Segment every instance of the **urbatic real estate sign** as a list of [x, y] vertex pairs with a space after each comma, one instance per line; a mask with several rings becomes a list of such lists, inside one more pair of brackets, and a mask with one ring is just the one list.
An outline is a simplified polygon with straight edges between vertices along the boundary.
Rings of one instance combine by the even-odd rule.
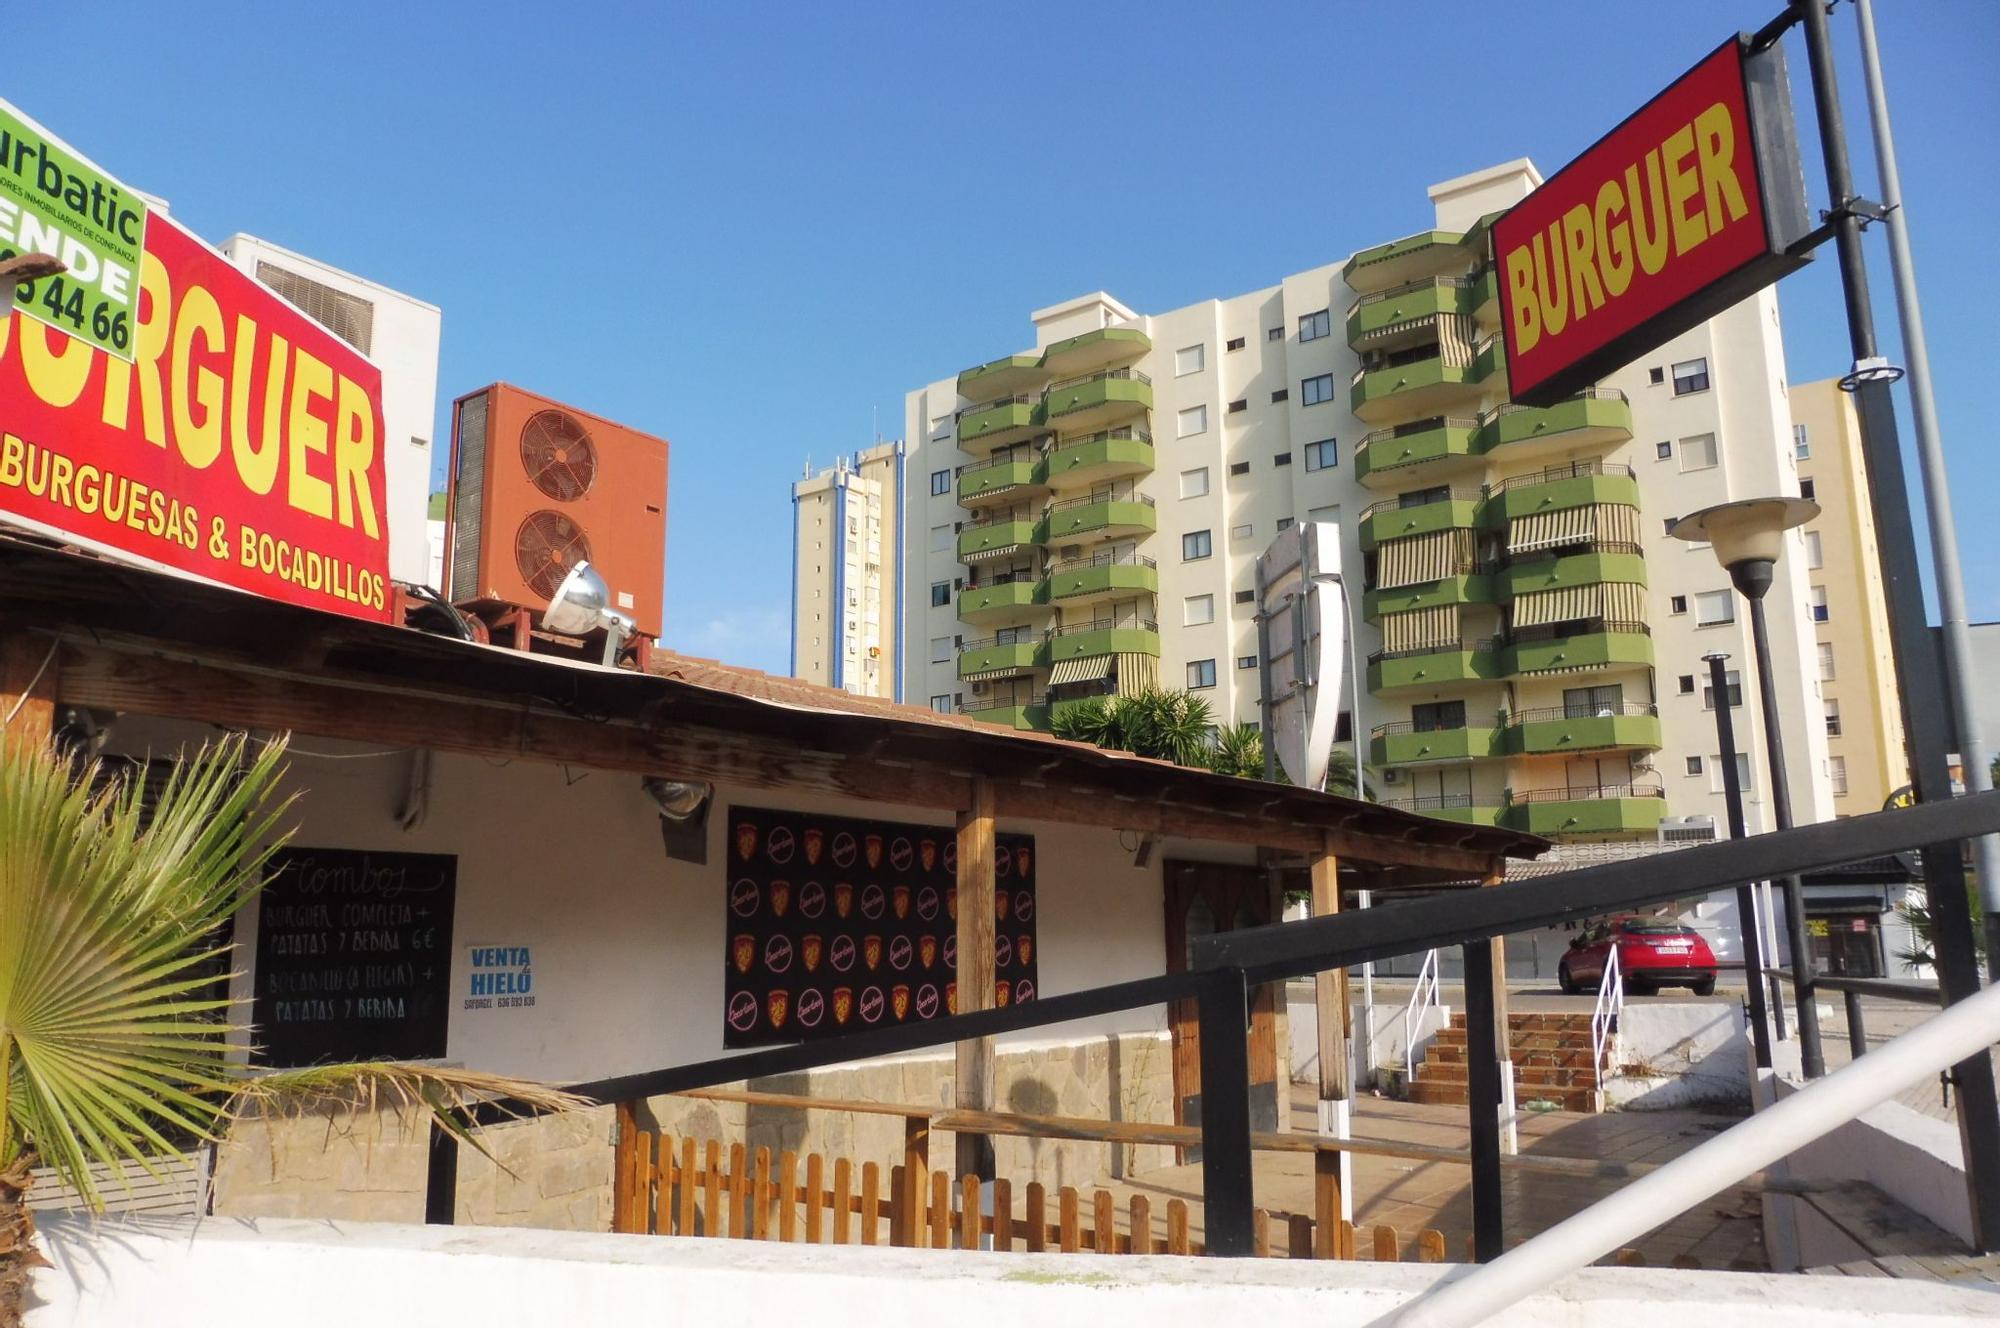
[[1810, 231], [1782, 46], [1753, 52], [1744, 38], [1732, 38], [1494, 222], [1491, 241], [1498, 270], [1510, 395], [1525, 405], [1549, 405], [1749, 295], [1807, 260], [1793, 249]]
[[380, 370], [377, 366], [16, 109], [0, 101], [0, 258], [33, 251], [59, 258], [67, 271], [15, 287], [12, 311], [0, 323], [0, 518], [106, 552], [196, 575], [268, 597], [375, 621], [391, 620]]

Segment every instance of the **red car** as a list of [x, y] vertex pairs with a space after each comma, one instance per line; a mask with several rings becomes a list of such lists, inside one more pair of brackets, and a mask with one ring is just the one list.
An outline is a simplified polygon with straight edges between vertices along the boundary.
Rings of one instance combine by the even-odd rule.
[[1587, 929], [1571, 941], [1569, 951], [1559, 963], [1558, 977], [1561, 990], [1568, 994], [1600, 985], [1613, 945], [1617, 947], [1618, 963], [1626, 989], [1638, 993], [1672, 985], [1688, 986], [1699, 996], [1712, 995], [1716, 986], [1717, 960], [1705, 940], [1694, 930], [1671, 919], [1625, 917]]

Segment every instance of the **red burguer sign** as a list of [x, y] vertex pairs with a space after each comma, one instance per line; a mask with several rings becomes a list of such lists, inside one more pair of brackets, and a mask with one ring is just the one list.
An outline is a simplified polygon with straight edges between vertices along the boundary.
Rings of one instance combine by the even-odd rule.
[[1492, 224], [1493, 252], [1499, 274], [1510, 391], [1515, 400], [1538, 406], [1559, 399], [1770, 283], [1805, 260], [1786, 251], [1807, 232], [1804, 194], [1781, 46], [1753, 55], [1734, 37]]
[[264, 596], [377, 621], [391, 620], [380, 373], [373, 363], [238, 269], [168, 217], [155, 213], [146, 228], [131, 363], [15, 311], [0, 323], [0, 522], [13, 517], [83, 543], [192, 573]]

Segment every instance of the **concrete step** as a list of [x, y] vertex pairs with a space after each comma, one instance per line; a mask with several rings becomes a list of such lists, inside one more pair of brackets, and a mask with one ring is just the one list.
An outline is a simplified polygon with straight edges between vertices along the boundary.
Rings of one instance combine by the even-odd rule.
[[[1549, 1031], [1589, 1032], [1593, 1016], [1582, 1014], [1558, 1013], [1510, 1013], [1509, 1028], [1516, 1032]], [[1461, 1010], [1452, 1015], [1451, 1027], [1462, 1030], [1466, 1025], [1466, 1014]]]
[[[1598, 1082], [1597, 1073], [1587, 1067], [1572, 1068], [1556, 1067], [1525, 1067], [1516, 1065], [1516, 1084], [1524, 1093], [1529, 1085], [1559, 1088], [1595, 1088]], [[1469, 1067], [1462, 1062], [1426, 1060], [1419, 1065], [1417, 1081], [1453, 1082], [1462, 1083], [1468, 1079]]]
[[[1593, 1045], [1592, 1035], [1587, 1030], [1581, 1033], [1557, 1033], [1533, 1032], [1515, 1033], [1510, 1038], [1510, 1047], [1517, 1057], [1523, 1052], [1551, 1052], [1580, 1050], [1588, 1054]], [[1463, 1048], [1467, 1046], [1467, 1036], [1463, 1029], [1439, 1029], [1433, 1036], [1432, 1046]]]

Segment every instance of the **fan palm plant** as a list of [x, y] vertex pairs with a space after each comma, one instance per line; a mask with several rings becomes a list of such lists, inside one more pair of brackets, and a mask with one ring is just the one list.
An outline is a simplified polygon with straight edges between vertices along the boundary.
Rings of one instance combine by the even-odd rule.
[[1264, 777], [1264, 747], [1260, 726], [1250, 723], [1241, 723], [1219, 731], [1207, 757], [1208, 768], [1217, 773], [1243, 778], [1260, 779]]
[[287, 803], [268, 796], [279, 772], [283, 742], [266, 743], [253, 756], [235, 735], [180, 763], [150, 808], [139, 781], [100, 780], [95, 767], [81, 771], [46, 745], [0, 739], [0, 1328], [18, 1325], [28, 1274], [41, 1262], [26, 1202], [36, 1164], [44, 1164], [95, 1210], [104, 1207], [97, 1168], [119, 1174], [129, 1164], [157, 1174], [158, 1158], [193, 1140], [216, 1140], [242, 1112], [300, 1109], [331, 1101], [366, 1107], [382, 1103], [426, 1109], [465, 1139], [456, 1114], [479, 1097], [502, 1094], [539, 1109], [562, 1110], [579, 1100], [545, 1087], [478, 1073], [390, 1063], [345, 1065], [259, 1074], [231, 1061], [228, 1001], [214, 994], [214, 960], [228, 949], [222, 929], [261, 884]]

